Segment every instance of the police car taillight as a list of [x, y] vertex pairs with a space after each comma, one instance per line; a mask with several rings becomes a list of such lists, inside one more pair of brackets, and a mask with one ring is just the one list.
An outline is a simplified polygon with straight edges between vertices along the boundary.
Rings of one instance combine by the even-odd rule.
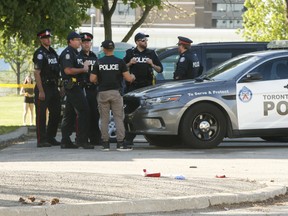
[[288, 49], [288, 40], [276, 40], [272, 41], [267, 44], [267, 49]]

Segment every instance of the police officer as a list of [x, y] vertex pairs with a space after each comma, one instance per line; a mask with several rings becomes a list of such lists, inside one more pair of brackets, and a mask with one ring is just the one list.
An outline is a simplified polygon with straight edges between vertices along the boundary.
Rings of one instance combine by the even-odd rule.
[[90, 120], [89, 118], [90, 127], [88, 131], [88, 137], [91, 145], [99, 145], [101, 140], [101, 133], [99, 127], [99, 117], [98, 104], [96, 99], [97, 95], [97, 86], [95, 83], [91, 83], [90, 80], [90, 75], [91, 71], [96, 69], [96, 65], [95, 65], [98, 60], [96, 55], [94, 52], [90, 51], [92, 45], [91, 40], [93, 40], [93, 35], [89, 33], [85, 32], [80, 34], [82, 38], [82, 50], [81, 50], [77, 59], [77, 60], [82, 66], [85, 61], [89, 61], [89, 65], [90, 64], [88, 73], [83, 73], [80, 78], [83, 83], [86, 92], [86, 96], [90, 112]]
[[[130, 73], [135, 75], [136, 79], [134, 83], [126, 83], [126, 92], [128, 92], [144, 87], [148, 86], [153, 85], [153, 77], [154, 79], [153, 70], [154, 70], [158, 73], [162, 73], [163, 69], [163, 66], [154, 50], [147, 49], [147, 43], [149, 35], [142, 33], [137, 33], [134, 38], [135, 44], [136, 42], [136, 47], [131, 49], [127, 49], [124, 59], [123, 59], [127, 65]], [[133, 139], [137, 136], [129, 133], [126, 133], [126, 141], [128, 145], [133, 145]]]
[[177, 64], [176, 69], [173, 76], [174, 80], [192, 79], [196, 78], [199, 74], [200, 67], [200, 63], [199, 61], [196, 53], [192, 53], [191, 49], [191, 45], [192, 41], [188, 38], [180, 36], [178, 36], [179, 42], [178, 40], [177, 46], [178, 44], [178, 51], [180, 55]]
[[[95, 147], [88, 144], [88, 133], [87, 128], [89, 128], [89, 109], [82, 82], [80, 78], [82, 74], [88, 73], [89, 69], [89, 61], [86, 61], [82, 64], [78, 64], [77, 60], [79, 54], [77, 49], [81, 47], [81, 37], [78, 33], [74, 32], [70, 32], [67, 37], [67, 41], [68, 45], [63, 51], [60, 56], [61, 72], [66, 95], [67, 96], [66, 101], [63, 119], [61, 128], [62, 136], [61, 144], [61, 148], [75, 148], [82, 147], [85, 149], [92, 149]], [[76, 111], [78, 127], [77, 125], [78, 132], [77, 141], [77, 145], [73, 144], [70, 138], [74, 127], [75, 121], [75, 113]]]
[[133, 91], [133, 90], [144, 87], [149, 86], [153, 84], [153, 71], [154, 69], [157, 73], [161, 73], [163, 71], [163, 67], [157, 55], [154, 50], [147, 49], [147, 43], [149, 35], [142, 33], [137, 33], [134, 38], [137, 47], [126, 50], [126, 54], [123, 60], [126, 64], [129, 69], [130, 73], [135, 75], [136, 79], [134, 83], [126, 83], [127, 87], [127, 92]]
[[122, 78], [129, 82], [133, 82], [135, 80], [135, 76], [133, 74], [129, 74], [128, 69], [124, 61], [114, 56], [113, 52], [115, 47], [114, 42], [110, 40], [106, 40], [102, 42], [103, 51], [106, 55], [98, 60], [98, 66], [96, 70], [91, 72], [90, 81], [94, 83], [98, 81], [99, 85], [97, 100], [98, 100], [99, 109], [101, 121], [101, 128], [102, 138], [103, 150], [109, 150], [109, 140], [108, 125], [110, 117], [110, 109], [112, 110], [114, 119], [116, 124], [116, 130], [117, 148], [124, 150], [130, 150], [126, 145], [124, 141], [125, 135], [124, 120], [123, 99], [120, 93], [121, 87]]
[[[61, 110], [60, 95], [58, 88], [58, 80], [60, 76], [60, 69], [58, 56], [54, 49], [51, 46], [51, 38], [52, 34], [50, 29], [46, 29], [39, 32], [37, 35], [42, 45], [35, 51], [33, 56], [34, 68], [34, 73], [36, 84], [34, 91], [35, 95], [36, 121], [37, 147], [48, 147], [52, 145], [61, 145], [55, 138], [57, 131], [58, 126], [60, 119]], [[46, 112], [47, 108], [49, 112], [49, 116], [48, 125], [46, 129]]]

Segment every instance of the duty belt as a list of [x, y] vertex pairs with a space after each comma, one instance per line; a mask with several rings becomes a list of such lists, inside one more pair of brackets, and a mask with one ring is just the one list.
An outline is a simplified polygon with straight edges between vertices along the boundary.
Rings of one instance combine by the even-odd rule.
[[46, 80], [42, 80], [42, 83], [46, 85], [57, 85], [58, 83], [56, 79], [44, 79]]

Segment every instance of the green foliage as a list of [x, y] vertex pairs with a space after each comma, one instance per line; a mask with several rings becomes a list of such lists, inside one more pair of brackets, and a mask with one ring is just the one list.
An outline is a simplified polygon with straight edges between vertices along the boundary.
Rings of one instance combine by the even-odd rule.
[[91, 7], [91, 0], [11, 0], [7, 1], [2, 1], [0, 5], [0, 30], [3, 34], [4, 39], [9, 40], [10, 37], [17, 37], [26, 44], [31, 45], [33, 40], [35, 40], [37, 32], [46, 28], [51, 28], [54, 34], [58, 36], [59, 40], [64, 43], [67, 35], [70, 31], [80, 26], [83, 20], [88, 19], [89, 16], [86, 14], [86, 10]]
[[288, 27], [286, 17], [286, 4], [284, 0], [246, 0], [244, 4], [246, 10], [243, 16], [243, 30], [241, 30], [243, 37], [248, 41], [264, 41], [279, 40], [288, 39]]
[[[22, 72], [27, 72], [31, 66], [32, 61], [32, 57], [31, 57], [34, 51], [34, 47], [24, 44], [17, 36], [8, 40], [3, 39], [3, 38], [0, 33], [0, 58], [4, 58], [5, 63], [9, 63], [12, 69], [16, 74]], [[18, 72], [17, 69], [21, 69]]]

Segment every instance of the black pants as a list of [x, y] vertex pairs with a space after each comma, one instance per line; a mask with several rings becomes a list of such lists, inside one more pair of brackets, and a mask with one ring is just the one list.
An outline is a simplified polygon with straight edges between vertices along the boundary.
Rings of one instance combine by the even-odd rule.
[[90, 141], [91, 144], [100, 144], [101, 138], [101, 133], [99, 127], [99, 119], [100, 115], [99, 115], [97, 99], [96, 100], [97, 95], [97, 91], [96, 86], [93, 86], [89, 88], [87, 86], [86, 91], [86, 96], [90, 112], [90, 127], [88, 131], [88, 137]]
[[[36, 118], [36, 125], [37, 131], [36, 129], [37, 137], [37, 143], [43, 143], [47, 141], [47, 139], [56, 137], [58, 126], [60, 119], [61, 109], [60, 94], [56, 85], [47, 85], [43, 84], [43, 88], [45, 93], [45, 101], [39, 100], [39, 90], [36, 85], [34, 90], [35, 94], [35, 98]], [[49, 116], [47, 128], [46, 127], [46, 114], [47, 108], [49, 112]]]
[[64, 114], [61, 127], [62, 137], [62, 142], [66, 142], [70, 141], [70, 136], [72, 133], [74, 127], [75, 129], [75, 124], [76, 114], [77, 116], [76, 127], [77, 139], [77, 143], [80, 144], [86, 144], [88, 141], [88, 133], [87, 128], [89, 128], [89, 119], [90, 117], [88, 104], [83, 89], [79, 86], [75, 86], [71, 89], [66, 89], [66, 95], [67, 97], [65, 107]]

